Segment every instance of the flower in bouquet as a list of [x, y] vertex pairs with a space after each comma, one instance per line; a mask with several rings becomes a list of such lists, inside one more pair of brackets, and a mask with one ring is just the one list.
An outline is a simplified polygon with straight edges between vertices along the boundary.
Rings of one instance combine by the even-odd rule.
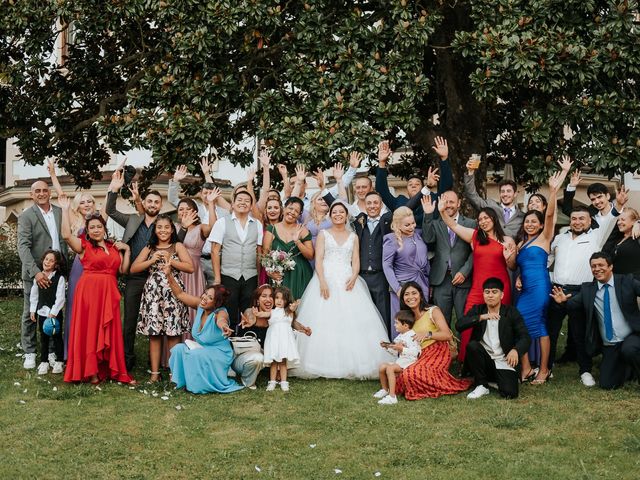
[[[272, 250], [269, 254], [261, 256], [261, 264], [268, 274], [279, 273], [281, 276], [284, 272], [293, 270], [295, 268], [296, 264], [291, 253], [281, 250]], [[282, 280], [273, 280], [277, 286], [282, 284]]]

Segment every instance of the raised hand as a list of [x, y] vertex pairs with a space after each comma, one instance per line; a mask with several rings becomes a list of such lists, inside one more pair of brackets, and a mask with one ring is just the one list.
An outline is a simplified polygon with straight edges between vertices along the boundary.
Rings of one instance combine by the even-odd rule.
[[260, 164], [263, 169], [269, 169], [270, 167], [270, 157], [271, 159], [269, 152], [266, 148], [261, 148], [260, 151], [258, 158]]
[[436, 207], [436, 200], [432, 201], [430, 195], [426, 195], [421, 198], [421, 203], [425, 214], [431, 214], [435, 211]]
[[188, 173], [187, 166], [185, 165], [179, 165], [174, 174], [173, 179], [175, 182], [179, 182], [185, 179]]
[[138, 182], [132, 182], [129, 187], [130, 193], [131, 191], [132, 196], [131, 198], [134, 203], [140, 199], [139, 189], [138, 186]]
[[363, 155], [359, 152], [350, 152], [349, 159], [349, 161], [350, 167], [355, 169], [359, 168]]
[[[211, 173], [212, 166], [209, 162], [206, 157], [201, 158], [201, 159], [199, 163], [203, 174], [205, 176]], [[186, 166], [185, 169], [186, 171]], [[185, 175], [186, 177], [186, 172]]]
[[188, 210], [182, 215], [181, 222], [182, 227], [186, 229], [197, 221], [198, 217], [198, 213], [197, 212], [192, 210]]
[[619, 211], [621, 211], [622, 207], [628, 202], [629, 196], [629, 191], [630, 189], [623, 186], [619, 187], [621, 188], [616, 188], [616, 203]]
[[297, 224], [293, 232], [292, 237], [292, 241], [295, 242], [299, 240], [303, 231], [304, 227], [302, 224]]
[[438, 173], [439, 168], [434, 168], [430, 166], [428, 170], [427, 182], [426, 183], [427, 188], [432, 188], [436, 187], [440, 178], [440, 176]]
[[570, 158], [569, 155], [563, 154], [562, 159], [558, 161], [558, 165], [559, 165], [562, 171], [567, 172], [572, 168], [573, 163]]
[[295, 178], [295, 182], [299, 184], [303, 184], [305, 182], [307, 173], [304, 165], [298, 164], [295, 168], [296, 175]]
[[243, 329], [249, 328], [255, 325], [255, 320], [256, 316], [252, 322], [242, 311], [240, 315], [241, 317], [240, 327]]
[[563, 180], [563, 172], [554, 172], [556, 173], [552, 174], [548, 181], [549, 187], [556, 192], [561, 188]]
[[254, 167], [250, 167], [247, 171], [247, 184], [253, 184], [255, 179], [256, 174], [256, 170]]
[[446, 160], [448, 158], [449, 152], [447, 140], [444, 137], [436, 136], [434, 140], [434, 146], [431, 147], [435, 152], [442, 160]]
[[445, 202], [443, 201], [443, 197], [442, 195], [438, 198], [438, 202], [437, 204], [438, 210], [442, 217], [444, 218], [445, 216], [448, 217], [446, 210]]
[[386, 163], [392, 152], [390, 148], [389, 141], [385, 140], [380, 142], [378, 148], [378, 161], [381, 167], [385, 167]]
[[117, 170], [113, 172], [112, 178], [108, 190], [112, 192], [117, 192], [123, 187], [124, 183], [124, 176], [121, 170]]
[[60, 207], [65, 210], [69, 210], [71, 202], [70, 201], [66, 194], [62, 193], [64, 194], [59, 195], [58, 198], [58, 202]]
[[325, 181], [324, 172], [323, 172], [319, 169], [315, 171], [314, 177], [316, 178], [318, 185], [319, 190], [323, 190], [325, 186]]
[[338, 162], [334, 166], [332, 170], [333, 177], [335, 178], [336, 182], [340, 182], [342, 180], [344, 173], [344, 168], [342, 164]]
[[210, 204], [214, 203], [221, 194], [221, 190], [217, 187], [215, 187], [207, 194], [206, 199], [207, 203]]
[[571, 174], [569, 185], [573, 187], [577, 187], [579, 184], [581, 180], [581, 176], [580, 171], [581, 170], [577, 169]]

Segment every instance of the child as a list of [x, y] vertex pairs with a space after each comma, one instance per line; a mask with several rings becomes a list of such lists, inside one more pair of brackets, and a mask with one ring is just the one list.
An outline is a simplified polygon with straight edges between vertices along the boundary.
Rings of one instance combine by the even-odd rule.
[[[277, 287], [275, 291], [274, 308], [271, 312], [258, 312], [259, 316], [269, 317], [269, 326], [266, 334], [264, 346], [264, 365], [270, 365], [270, 379], [266, 391], [274, 391], [277, 383], [276, 378], [280, 373], [280, 386], [283, 391], [289, 391], [289, 384], [287, 380], [287, 362], [294, 364], [299, 362], [299, 355], [292, 327], [298, 302], [293, 302], [290, 290], [284, 287]], [[310, 334], [304, 327], [300, 327], [305, 333]]]
[[35, 281], [30, 292], [30, 317], [33, 322], [38, 322], [41, 340], [41, 362], [37, 370], [38, 375], [46, 375], [51, 364], [53, 374], [63, 373], [63, 363], [57, 359], [63, 359], [63, 345], [61, 329], [59, 327], [52, 336], [54, 343], [55, 354], [49, 354], [49, 335], [45, 334], [43, 328], [44, 323], [47, 318], [56, 318], [60, 327], [63, 323], [62, 310], [65, 303], [66, 295], [66, 282], [60, 271], [62, 266], [62, 255], [56, 250], [47, 250], [42, 257], [42, 271], [50, 281], [50, 285], [46, 288], [41, 288]]
[[381, 342], [381, 346], [392, 352], [398, 352], [399, 356], [395, 363], [382, 363], [379, 369], [379, 377], [382, 388], [372, 396], [379, 399], [379, 404], [396, 404], [397, 400], [395, 392], [396, 380], [396, 373], [400, 373], [405, 368], [416, 362], [417, 358], [421, 351], [419, 343], [414, 339], [415, 333], [412, 328], [415, 321], [413, 313], [407, 310], [400, 310], [395, 317], [395, 329], [399, 333], [394, 340], [393, 343]]

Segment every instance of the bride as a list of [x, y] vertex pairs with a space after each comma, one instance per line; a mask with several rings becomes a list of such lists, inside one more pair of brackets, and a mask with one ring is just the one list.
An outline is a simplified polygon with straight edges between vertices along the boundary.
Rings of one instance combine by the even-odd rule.
[[316, 271], [304, 293], [298, 311], [298, 319], [313, 330], [312, 336], [298, 336], [298, 346], [301, 360], [295, 374], [306, 379], [317, 377], [358, 379], [377, 378], [380, 363], [393, 361], [392, 355], [380, 346], [380, 341], [389, 341], [382, 318], [372, 301], [366, 283], [359, 276], [359, 251], [357, 235], [347, 228], [348, 214], [347, 206], [337, 199], [328, 211], [333, 226], [323, 231], [317, 236], [315, 263]]

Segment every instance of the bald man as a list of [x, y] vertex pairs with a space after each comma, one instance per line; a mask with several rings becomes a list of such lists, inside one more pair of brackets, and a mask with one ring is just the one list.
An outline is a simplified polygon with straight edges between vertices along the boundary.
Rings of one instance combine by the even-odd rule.
[[[50, 281], [46, 275], [41, 271], [41, 260], [45, 250], [52, 249], [59, 251], [66, 261], [68, 257], [68, 250], [61, 234], [61, 208], [51, 205], [50, 200], [51, 193], [48, 184], [43, 181], [37, 181], [31, 185], [30, 196], [33, 201], [33, 205], [21, 213], [18, 219], [18, 251], [22, 264], [22, 278], [24, 290], [24, 298], [21, 331], [21, 344], [25, 354], [24, 369], [36, 368], [36, 336], [37, 324], [31, 320], [29, 311], [30, 301], [29, 303], [30, 292], [34, 282], [43, 288], [47, 287]], [[50, 363], [54, 361], [50, 354]], [[56, 359], [60, 362], [64, 359]]]

